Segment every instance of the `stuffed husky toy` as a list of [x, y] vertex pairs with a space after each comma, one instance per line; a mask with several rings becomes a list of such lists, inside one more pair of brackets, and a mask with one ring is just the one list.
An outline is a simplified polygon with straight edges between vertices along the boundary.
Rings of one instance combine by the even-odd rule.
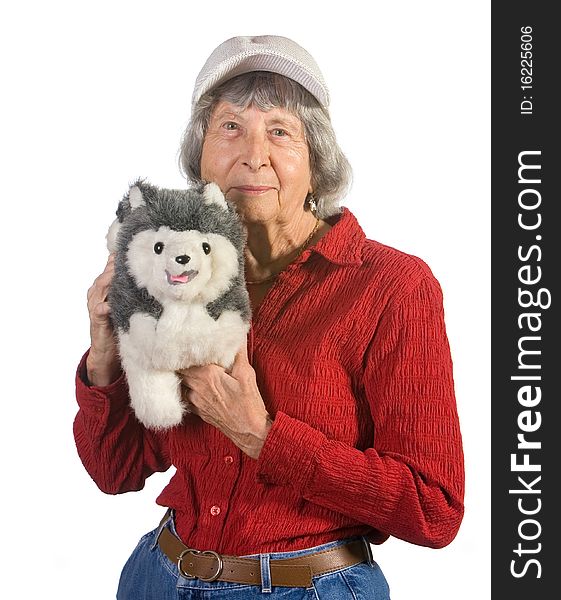
[[148, 427], [158, 429], [175, 426], [181, 422], [185, 411], [181, 398], [180, 378], [175, 371], [192, 366], [214, 363], [230, 369], [236, 354], [246, 341], [250, 317], [250, 303], [244, 280], [243, 246], [245, 242], [245, 232], [236, 212], [226, 201], [218, 185], [210, 183], [197, 189], [177, 190], [161, 189], [138, 179], [118, 205], [117, 218], [107, 232], [107, 245], [110, 252], [115, 252], [115, 272], [108, 295], [112, 319], [118, 338], [119, 353], [129, 386], [131, 405], [139, 421]]

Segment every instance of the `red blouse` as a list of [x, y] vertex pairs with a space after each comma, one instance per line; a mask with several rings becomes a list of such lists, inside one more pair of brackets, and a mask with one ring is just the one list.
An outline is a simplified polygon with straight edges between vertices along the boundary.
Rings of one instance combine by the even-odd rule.
[[141, 490], [148, 475], [176, 466], [176, 472], [157, 500], [158, 504], [175, 509], [178, 534], [189, 547], [234, 555], [295, 550], [358, 534], [367, 535], [372, 543], [382, 543], [391, 535], [422, 546], [441, 547], [453, 541], [463, 517], [464, 472], [462, 443], [454, 392], [452, 363], [445, 329], [441, 289], [424, 261], [366, 238], [354, 215], [345, 207], [342, 213], [329, 219], [333, 228], [282, 272], [253, 316], [247, 350], [264, 402], [274, 421], [258, 461], [245, 455], [218, 430], [189, 414], [181, 425], [160, 434], [146, 429], [135, 419], [129, 407], [125, 377], [104, 388], [86, 385], [85, 356], [78, 369], [76, 385], [79, 408], [74, 424], [75, 442], [84, 466], [102, 491], [112, 494]]

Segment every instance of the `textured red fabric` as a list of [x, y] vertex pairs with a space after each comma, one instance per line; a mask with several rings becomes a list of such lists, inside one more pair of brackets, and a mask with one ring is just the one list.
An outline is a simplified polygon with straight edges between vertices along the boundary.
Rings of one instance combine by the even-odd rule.
[[455, 400], [452, 363], [446, 334], [440, 286], [423, 261], [367, 238], [349, 208], [329, 220], [334, 227], [281, 274], [253, 316], [247, 347], [262, 396], [274, 422], [258, 461], [245, 456], [222, 433], [190, 414], [180, 426], [159, 434], [147, 430], [138, 423], [129, 407], [125, 377], [105, 388], [88, 387], [82, 358], [76, 378], [78, 409], [74, 427], [77, 450], [87, 470], [102, 491], [113, 494], [142, 489], [148, 475], [175, 466], [177, 471], [156, 501], [176, 510], [178, 534], [189, 547], [236, 555], [298, 549], [357, 534], [367, 535], [372, 543], [381, 543], [390, 535], [424, 546], [443, 547], [455, 537], [463, 516], [464, 470], [461, 434]]

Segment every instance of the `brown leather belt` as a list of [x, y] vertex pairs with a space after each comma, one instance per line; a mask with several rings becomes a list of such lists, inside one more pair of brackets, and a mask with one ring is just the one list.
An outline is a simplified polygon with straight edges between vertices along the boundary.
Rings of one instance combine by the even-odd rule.
[[[261, 585], [261, 568], [259, 559], [220, 555], [213, 551], [200, 551], [189, 548], [182, 543], [168, 528], [164, 527], [159, 535], [158, 543], [163, 553], [174, 563], [178, 565], [179, 570], [183, 577], [190, 579], [198, 578], [204, 581], [221, 581], [257, 585]], [[311, 587], [313, 576], [321, 575], [364, 562], [371, 558], [370, 549], [360, 538], [341, 546], [296, 558], [270, 560], [271, 586]]]

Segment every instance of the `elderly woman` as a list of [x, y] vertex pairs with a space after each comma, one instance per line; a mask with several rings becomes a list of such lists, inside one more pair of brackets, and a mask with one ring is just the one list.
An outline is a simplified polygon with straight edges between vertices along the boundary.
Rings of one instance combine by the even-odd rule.
[[113, 271], [112, 259], [88, 292], [92, 346], [78, 367], [75, 441], [85, 467], [102, 491], [114, 494], [141, 489], [150, 474], [176, 466], [176, 473], [156, 501], [168, 509], [158, 528], [143, 537], [122, 571], [118, 593], [119, 599], [254, 598], [266, 593], [284, 598], [389, 598], [388, 585], [370, 549], [391, 536], [436, 549], [452, 542], [462, 521], [464, 482], [462, 446], [440, 287], [424, 261], [367, 238], [351, 211], [339, 204], [350, 181], [350, 168], [335, 139], [328, 112], [328, 92], [317, 64], [303, 48], [283, 36], [232, 37], [213, 51], [195, 83], [192, 114], [181, 148], [181, 164], [191, 182], [216, 181], [246, 226], [245, 275], [253, 312], [248, 341], [229, 372], [216, 365], [202, 365], [182, 371], [185, 401], [191, 409], [180, 426], [163, 432], [145, 429], [129, 411], [127, 384], [120, 368], [106, 297]]

